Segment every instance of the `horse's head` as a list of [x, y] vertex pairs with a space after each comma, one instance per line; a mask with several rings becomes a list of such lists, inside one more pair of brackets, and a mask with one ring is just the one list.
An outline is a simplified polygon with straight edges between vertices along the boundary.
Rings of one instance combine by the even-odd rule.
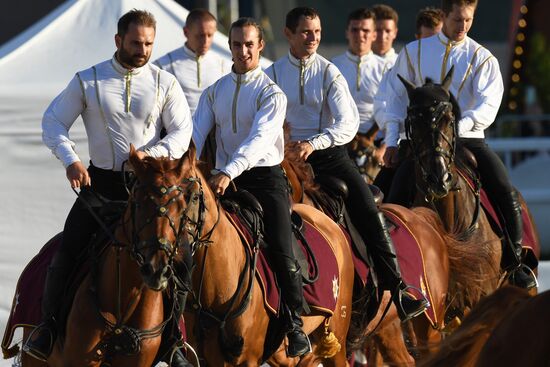
[[161, 290], [165, 289], [174, 272], [173, 268], [176, 258], [186, 247], [190, 247], [198, 238], [202, 225], [202, 214], [204, 210], [203, 188], [200, 179], [194, 176], [195, 166], [195, 147], [191, 144], [188, 151], [181, 159], [171, 160], [164, 158], [156, 159], [151, 157], [139, 158], [133, 146], [131, 146], [129, 160], [135, 171], [138, 180], [132, 190], [129, 206], [129, 216], [127, 220], [131, 221], [131, 233], [132, 255], [139, 264], [144, 283], [149, 287], [155, 290]]
[[432, 200], [446, 196], [452, 188], [453, 182], [452, 168], [456, 147], [456, 119], [459, 113], [458, 105], [449, 90], [453, 75], [454, 67], [451, 68], [441, 84], [435, 84], [429, 78], [422, 87], [415, 87], [412, 83], [397, 75], [405, 86], [409, 99], [409, 105], [405, 123], [406, 133], [411, 145], [422, 178], [427, 199]]

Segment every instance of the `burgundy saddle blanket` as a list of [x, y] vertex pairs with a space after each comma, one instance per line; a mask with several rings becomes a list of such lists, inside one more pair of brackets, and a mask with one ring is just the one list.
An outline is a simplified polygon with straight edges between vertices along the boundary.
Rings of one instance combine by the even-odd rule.
[[[534, 225], [528, 214], [525, 202], [522, 202], [523, 237], [522, 242], [522, 247], [536, 259], [540, 259], [540, 245], [536, 239], [536, 234]], [[493, 222], [496, 225], [502, 230], [504, 225], [501, 220], [489, 198], [487, 192], [482, 188], [480, 191], [480, 202], [482, 207], [487, 215]], [[463, 172], [459, 171], [460, 175], [464, 178], [472, 190], [474, 191], [474, 184], [470, 177]], [[537, 262], [535, 261], [535, 267]]]
[[[338, 266], [336, 258], [331, 246], [323, 235], [311, 224], [304, 219], [303, 221], [304, 225], [303, 232], [306, 239], [314, 254], [318, 265], [319, 273], [319, 278], [312, 284], [304, 285], [304, 297], [310, 307], [325, 313], [329, 315], [333, 314], [337, 299], [340, 286]], [[280, 302], [280, 295], [275, 276], [271, 268], [266, 254], [261, 250], [258, 255], [256, 276], [264, 293], [264, 301], [267, 307], [272, 313], [277, 314]], [[236, 215], [228, 213], [228, 217], [237, 229], [247, 244], [250, 251], [252, 251], [250, 247], [252, 239], [248, 231], [242, 224]], [[309, 273], [310, 277], [314, 276], [314, 271], [313, 260], [306, 250], [302, 242], [298, 241], [307, 259], [309, 266]]]
[[[390, 228], [390, 235], [394, 244], [403, 279], [406, 284], [411, 286], [407, 292], [417, 300], [423, 296], [430, 302], [430, 306], [424, 311], [426, 316], [433, 325], [437, 325], [437, 316], [432, 307], [433, 301], [427, 276], [421, 247], [409, 228], [396, 216], [392, 212], [382, 209]], [[356, 273], [359, 279], [366, 285], [369, 269], [367, 265], [352, 244], [352, 254]]]
[[37, 325], [41, 320], [41, 308], [42, 296], [46, 275], [47, 269], [54, 255], [57, 251], [61, 243], [62, 233], [59, 233], [51, 239], [31, 261], [27, 265], [20, 276], [12, 303], [11, 311], [7, 323], [2, 342], [2, 350], [5, 358], [11, 358], [17, 351], [17, 346], [12, 344], [15, 330], [20, 327], [32, 327]]

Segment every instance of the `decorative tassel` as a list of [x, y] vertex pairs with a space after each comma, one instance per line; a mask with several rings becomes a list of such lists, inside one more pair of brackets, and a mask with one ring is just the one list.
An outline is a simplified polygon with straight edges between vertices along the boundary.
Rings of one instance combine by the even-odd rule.
[[323, 358], [328, 358], [332, 357], [341, 350], [341, 346], [338, 340], [332, 331], [328, 332], [330, 320], [328, 317], [325, 321], [325, 328], [324, 335], [322, 339], [315, 350], [315, 354]]

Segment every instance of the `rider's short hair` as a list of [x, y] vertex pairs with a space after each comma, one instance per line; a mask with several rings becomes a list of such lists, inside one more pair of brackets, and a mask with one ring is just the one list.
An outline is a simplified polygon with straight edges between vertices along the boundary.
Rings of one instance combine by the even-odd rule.
[[356, 20], [372, 19], [374, 22], [376, 19], [374, 12], [370, 9], [366, 8], [360, 8], [351, 12], [348, 16], [347, 21], [347, 25], [349, 25], [351, 21]]
[[442, 0], [441, 3], [441, 8], [446, 16], [447, 15], [453, 10], [453, 5], [455, 5], [459, 7], [468, 6], [474, 6], [474, 8], [476, 8], [478, 3], [478, 0]]
[[387, 5], [383, 4], [377, 4], [372, 7], [372, 9], [375, 14], [377, 20], [393, 20], [396, 26], [397, 26], [398, 22], [398, 13], [391, 7]]
[[308, 7], [297, 7], [287, 12], [285, 23], [285, 27], [289, 29], [293, 33], [295, 33], [301, 18], [302, 17], [313, 19], [320, 18], [319, 14], [314, 8]]
[[437, 26], [443, 22], [444, 14], [442, 10], [438, 8], [432, 7], [426, 7], [419, 11], [416, 18], [416, 32], [418, 36], [420, 34], [420, 30], [422, 26], [433, 29]]
[[118, 21], [117, 28], [117, 32], [118, 36], [123, 37], [127, 32], [130, 24], [134, 24], [147, 27], [150, 27], [156, 30], [156, 21], [154, 17], [150, 12], [143, 10], [132, 9], [121, 17]]
[[186, 21], [185, 25], [188, 26], [192, 24], [200, 21], [201, 22], [213, 21], [217, 22], [217, 21], [214, 15], [207, 10], [201, 8], [197, 8], [190, 11], [186, 19]]
[[251, 26], [256, 28], [258, 34], [259, 40], [259, 42], [262, 42], [264, 37], [263, 34], [263, 30], [261, 26], [255, 21], [255, 19], [248, 17], [242, 17], [237, 20], [231, 24], [229, 31], [229, 42], [231, 45], [231, 33], [233, 29], [238, 28], [243, 28], [247, 26]]

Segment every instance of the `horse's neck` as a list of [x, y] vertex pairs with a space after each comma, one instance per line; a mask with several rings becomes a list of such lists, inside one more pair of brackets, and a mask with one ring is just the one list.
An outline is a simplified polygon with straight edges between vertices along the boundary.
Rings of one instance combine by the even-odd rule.
[[105, 312], [113, 313], [116, 317], [120, 311], [122, 317], [133, 314], [138, 308], [143, 309], [151, 308], [154, 305], [158, 306], [159, 298], [162, 303], [162, 292], [157, 292], [150, 289], [144, 285], [138, 265], [135, 260], [131, 258], [128, 248], [124, 248], [118, 249], [113, 246], [109, 246], [98, 265], [98, 269], [95, 281], [97, 285], [96, 290], [101, 310]]
[[201, 288], [201, 304], [206, 307], [215, 310], [219, 307], [222, 311], [227, 307], [226, 303], [232, 296], [237, 288], [240, 274], [244, 268], [246, 260], [244, 247], [238, 232], [228, 218], [224, 211], [220, 208], [219, 221], [216, 217], [218, 211], [212, 208], [216, 206], [212, 199], [207, 201], [204, 235], [214, 228], [210, 237], [210, 244], [202, 246], [197, 250], [194, 256], [193, 287], [196, 291]]
[[459, 234], [469, 229], [474, 219], [476, 208], [476, 200], [475, 195], [463, 177], [455, 170], [453, 174], [457, 179], [456, 186], [457, 190], [450, 191], [448, 195], [443, 198], [439, 199], [434, 202], [435, 207], [447, 231], [451, 233]]

